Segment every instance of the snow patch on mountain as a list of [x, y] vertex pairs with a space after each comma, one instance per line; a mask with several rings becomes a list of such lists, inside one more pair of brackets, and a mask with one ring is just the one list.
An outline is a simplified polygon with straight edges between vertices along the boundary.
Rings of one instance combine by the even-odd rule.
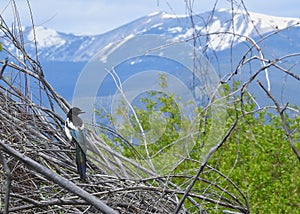
[[173, 14], [163, 13], [162, 18], [165, 19], [172, 19], [185, 18], [188, 16], [184, 14], [185, 15], [179, 15]]
[[253, 37], [261, 35], [276, 30], [281, 30], [293, 26], [299, 25], [300, 19], [294, 18], [279, 17], [266, 15], [258, 13], [242, 11], [236, 11], [233, 15], [230, 10], [221, 9], [211, 13], [206, 13], [198, 15], [193, 17], [194, 22], [196, 25], [186, 29], [186, 31], [174, 37], [174, 40], [180, 40], [192, 38], [193, 36], [198, 35], [206, 36], [208, 43], [208, 47], [217, 51], [223, 50], [229, 48], [234, 44], [247, 40], [247, 37]]
[[[220, 9], [212, 12], [208, 12], [191, 16], [187, 15], [180, 15], [168, 14], [164, 12], [156, 12], [140, 18], [113, 30], [100, 35], [79, 35], [67, 34], [43, 27], [36, 27], [34, 32], [32, 28], [24, 28], [24, 38], [28, 41], [25, 41], [27, 51], [35, 55], [34, 37], [38, 46], [39, 59], [49, 61], [64, 61], [83, 62], [89, 60], [104, 47], [111, 43], [117, 42], [131, 35], [137, 35], [154, 34], [169, 37], [171, 41], [185, 41], [196, 37], [201, 40], [200, 44], [216, 51], [224, 50], [244, 41], [249, 37], [253, 38], [264, 34], [293, 26], [299, 25], [300, 19], [271, 16], [257, 13], [241, 11], [236, 11], [232, 14], [231, 10]], [[7, 49], [11, 50], [12, 44], [3, 42]], [[193, 19], [193, 25], [190, 19]]]
[[168, 28], [168, 32], [173, 33], [173, 34], [176, 33], [181, 33], [183, 29], [182, 27], [170, 27], [172, 28]]
[[40, 27], [36, 27], [33, 31], [33, 28], [28, 35], [28, 39], [29, 41], [33, 41], [36, 37], [36, 41], [39, 48], [43, 48], [51, 46], [55, 46], [58, 47], [63, 45], [67, 43], [66, 42], [59, 34], [59, 33], [54, 30], [39, 26]]

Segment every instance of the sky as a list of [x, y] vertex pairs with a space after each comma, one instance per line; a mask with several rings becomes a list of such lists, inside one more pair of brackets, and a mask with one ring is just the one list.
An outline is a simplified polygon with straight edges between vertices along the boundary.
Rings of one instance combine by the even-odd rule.
[[[36, 26], [44, 26], [62, 32], [82, 35], [101, 34], [141, 17], [157, 11], [164, 11], [168, 13], [180, 15], [181, 14], [187, 14], [186, 4], [186, 0], [29, 0], [33, 14], [34, 20]], [[300, 0], [244, 0], [245, 5], [249, 11], [267, 14], [271, 15], [300, 18]], [[227, 0], [191, 0], [193, 3], [193, 13], [200, 13], [211, 10], [217, 1], [217, 8], [231, 8], [231, 1]], [[31, 25], [29, 12], [26, 0], [15, 0], [22, 21], [22, 25], [27, 26]], [[1, 0], [0, 7], [1, 14], [9, 24], [12, 20], [11, 11], [12, 7], [9, 0]], [[237, 8], [242, 0], [235, 0]]]

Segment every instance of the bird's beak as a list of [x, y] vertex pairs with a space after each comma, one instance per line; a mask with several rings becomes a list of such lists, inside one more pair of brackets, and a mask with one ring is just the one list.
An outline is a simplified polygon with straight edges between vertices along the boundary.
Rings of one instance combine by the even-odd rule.
[[86, 113], [85, 112], [81, 110], [79, 113], [80, 114]]

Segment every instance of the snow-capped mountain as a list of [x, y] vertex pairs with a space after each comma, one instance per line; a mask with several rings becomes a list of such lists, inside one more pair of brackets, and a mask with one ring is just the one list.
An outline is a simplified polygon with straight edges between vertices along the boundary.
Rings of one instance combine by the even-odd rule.
[[208, 12], [196, 15], [192, 17], [185, 15], [173, 15], [162, 12], [153, 13], [133, 21], [116, 29], [100, 35], [86, 35], [82, 36], [57, 32], [54, 30], [45, 28], [41, 26], [35, 28], [35, 34], [32, 28], [28, 27], [24, 29], [24, 35], [26, 47], [30, 54], [35, 55], [34, 39], [35, 37], [37, 42], [40, 60], [45, 61], [61, 61], [82, 62], [87, 61], [106, 45], [131, 35], [152, 34], [157, 34], [169, 36], [174, 41], [191, 39], [196, 35], [203, 39], [199, 41], [199, 46], [203, 45], [211, 49], [219, 51], [230, 47], [246, 40], [246, 37], [256, 37], [272, 31], [286, 28], [292, 26], [296, 26], [300, 23], [300, 19], [269, 16], [263, 14], [251, 13], [241, 11], [233, 13], [229, 10], [220, 10], [212, 12]]
[[[34, 41], [37, 42], [39, 59], [43, 67], [45, 76], [51, 85], [64, 97], [68, 100], [72, 99], [73, 93], [76, 86], [77, 79], [88, 60], [89, 60], [102, 49], [112, 43], [134, 35], [154, 34], [166, 36], [170, 38], [170, 42], [175, 41], [186, 41], [195, 42], [191, 39], [196, 36], [197, 38], [196, 44], [200, 49], [205, 51], [206, 56], [218, 74], [221, 79], [233, 71], [239, 63], [242, 56], [248, 53], [247, 57], [251, 57], [249, 38], [257, 42], [262, 49], [266, 59], [274, 60], [286, 55], [294, 53], [299, 53], [300, 47], [299, 39], [300, 35], [300, 19], [292, 18], [270, 16], [256, 13], [249, 12], [237, 11], [233, 14], [231, 10], [219, 10], [212, 12], [208, 12], [196, 15], [192, 17], [184, 15], [174, 15], [161, 12], [154, 13], [140, 18], [113, 30], [100, 35], [80, 35], [68, 34], [60, 32], [40, 26], [36, 27], [34, 32], [31, 27], [23, 28], [23, 35], [25, 47], [27, 51], [31, 56], [35, 56], [36, 50]], [[270, 68], [269, 72], [273, 94], [284, 103], [287, 101], [299, 105], [299, 99], [294, 97], [300, 90], [298, 81]], [[295, 57], [284, 57], [284, 60], [280, 62], [282, 66], [295, 72], [299, 70], [299, 58]], [[252, 69], [245, 66], [242, 72], [236, 78], [244, 81], [258, 69], [261, 67], [260, 62], [250, 64]], [[265, 102], [265, 94], [260, 93], [263, 90], [255, 88], [251, 91], [255, 91], [254, 96], [258, 97], [262, 103]], [[1, 40], [2, 45], [13, 53], [13, 46], [5, 40]], [[2, 58], [6, 57], [4, 50], [0, 54]], [[267, 35], [267, 39], [261, 40]], [[265, 80], [264, 76], [261, 81]], [[123, 75], [127, 75], [125, 71]]]

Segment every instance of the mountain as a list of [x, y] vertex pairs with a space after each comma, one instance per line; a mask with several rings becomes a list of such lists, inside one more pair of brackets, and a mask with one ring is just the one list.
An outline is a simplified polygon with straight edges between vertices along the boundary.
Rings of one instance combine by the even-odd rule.
[[[71, 102], [74, 89], [77, 79], [86, 63], [90, 59], [104, 47], [112, 43], [133, 35], [155, 34], [168, 36], [171, 41], [181, 41], [190, 40], [195, 35], [199, 36], [196, 44], [201, 50], [205, 50], [208, 58], [220, 77], [224, 77], [226, 74], [230, 73], [249, 49], [250, 43], [245, 41], [248, 36], [259, 45], [263, 50], [266, 59], [275, 59], [293, 53], [298, 53], [300, 49], [300, 45], [298, 41], [300, 34], [300, 19], [292, 18], [270, 16], [251, 12], [237, 11], [233, 14], [230, 10], [219, 10], [212, 12], [207, 12], [190, 17], [185, 15], [175, 15], [159, 12], [147, 15], [106, 33], [98, 35], [80, 35], [68, 34], [60, 32], [40, 26], [35, 28], [35, 34], [32, 28], [26, 26], [23, 30], [24, 34], [24, 43], [29, 54], [34, 56], [36, 51], [34, 41], [35, 35], [38, 48], [39, 59], [42, 65], [46, 78], [59, 93]], [[300, 89], [298, 82], [294, 79], [285, 75], [277, 70], [270, 68], [269, 72], [272, 88], [272, 93], [283, 103], [290, 101], [290, 103], [300, 105], [300, 101], [294, 97]], [[246, 80], [261, 67], [257, 59], [257, 63], [251, 63], [251, 66], [243, 66], [243, 71], [235, 78], [244, 82]], [[286, 57], [281, 65], [294, 70], [300, 69], [297, 57]], [[256, 86], [256, 80], [248, 87], [253, 90], [254, 96], [258, 97], [259, 103], [263, 103], [267, 100], [262, 90]], [[13, 51], [13, 46], [5, 41], [0, 41], [11, 51]], [[264, 73], [260, 73], [261, 80], [265, 80]], [[251, 57], [252, 52], [249, 52], [248, 57]], [[126, 75], [125, 71], [122, 75]], [[268, 39], [261, 39], [265, 37]], [[0, 55], [5, 53], [1, 52]]]
[[[140, 18], [113, 30], [99, 35], [80, 35], [68, 34], [60, 32], [40, 26], [35, 28], [35, 34], [31, 27], [24, 28], [24, 35], [26, 47], [29, 53], [35, 55], [35, 47], [33, 41], [36, 34], [36, 39], [38, 47], [39, 57], [41, 61], [83, 62], [87, 61], [106, 45], [113, 42], [120, 40], [130, 35], [157, 34], [168, 36], [174, 41], [190, 39], [194, 34], [201, 35], [202, 40], [199, 45], [204, 44], [212, 50], [221, 51], [246, 40], [246, 37], [258, 37], [269, 32], [295, 25], [300, 22], [300, 19], [269, 16], [262, 14], [240, 11], [234, 13], [233, 15], [230, 10], [223, 10], [211, 12], [207, 12], [190, 17], [186, 15], [173, 15], [162, 12], [154, 13]], [[228, 33], [219, 34], [226, 31]], [[4, 45], [10, 46], [4, 42]]]

